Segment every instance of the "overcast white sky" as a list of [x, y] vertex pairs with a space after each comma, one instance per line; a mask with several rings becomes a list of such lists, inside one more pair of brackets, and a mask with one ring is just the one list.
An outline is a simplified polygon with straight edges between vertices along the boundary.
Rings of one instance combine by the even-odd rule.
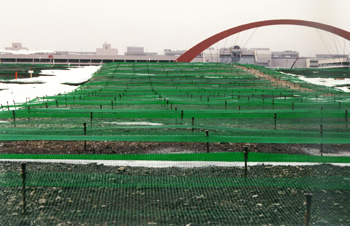
[[[341, 28], [345, 30], [350, 30], [350, 0], [203, 0], [58, 0], [0, 0], [1, 5], [0, 12], [0, 48], [3, 49], [13, 42], [20, 42], [31, 50], [49, 49], [54, 50], [93, 51], [97, 48], [101, 48], [104, 42], [111, 43], [113, 48], [118, 48], [120, 55], [125, 52], [127, 46], [144, 46], [146, 51], [162, 54], [164, 49], [169, 48], [174, 50], [181, 49], [188, 49], [199, 42], [218, 32], [247, 23], [264, 20], [275, 19], [295, 19], [308, 20], [323, 23]], [[329, 53], [315, 29], [296, 26], [280, 26], [259, 27], [249, 40], [254, 29], [241, 33], [236, 42], [236, 35], [219, 43], [218, 47], [228, 47], [233, 44], [243, 45], [249, 39], [245, 47], [269, 47], [272, 51], [287, 50], [298, 50], [304, 57], [318, 53]], [[329, 51], [341, 53], [350, 53], [350, 42], [346, 41], [346, 48], [344, 48], [344, 40], [326, 32], [319, 33], [327, 42]]]

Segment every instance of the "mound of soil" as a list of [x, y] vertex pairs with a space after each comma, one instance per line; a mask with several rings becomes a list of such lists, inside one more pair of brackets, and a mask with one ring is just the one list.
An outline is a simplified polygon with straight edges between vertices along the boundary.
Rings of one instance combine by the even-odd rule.
[[[203, 153], [207, 152], [207, 148], [206, 143], [194, 143], [190, 142], [186, 143], [166, 142], [111, 142], [89, 141], [87, 143], [87, 151], [84, 150], [84, 141], [5, 141], [0, 143], [0, 153], [53, 154], [139, 154], [162, 153]], [[246, 146], [250, 152], [272, 153], [289, 154], [303, 154], [320, 155], [320, 145], [316, 144], [272, 144], [250, 143], [209, 143], [209, 152], [242, 152]], [[323, 148], [323, 153], [327, 153], [336, 154], [350, 151], [350, 144], [325, 144]]]

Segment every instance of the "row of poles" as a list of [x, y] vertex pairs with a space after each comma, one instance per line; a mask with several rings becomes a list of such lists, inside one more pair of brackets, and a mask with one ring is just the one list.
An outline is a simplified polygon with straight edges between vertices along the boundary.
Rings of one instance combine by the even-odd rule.
[[[24, 216], [27, 213], [26, 206], [26, 163], [22, 161], [21, 166], [22, 188], [22, 200], [23, 204], [22, 213]], [[305, 225], [308, 226], [309, 226], [311, 217], [311, 209], [312, 195], [314, 194], [309, 193], [305, 193], [306, 201], [306, 208]], [[248, 161], [248, 154], [249, 152], [247, 147], [246, 146], [243, 152], [244, 154], [244, 162], [245, 160], [244, 167], [244, 178], [246, 179], [248, 176], [248, 169], [247, 165]], [[86, 134], [86, 123], [84, 123], [84, 130]], [[86, 140], [85, 142], [85, 150], [86, 148]], [[207, 142], [207, 146], [208, 148], [208, 144]]]

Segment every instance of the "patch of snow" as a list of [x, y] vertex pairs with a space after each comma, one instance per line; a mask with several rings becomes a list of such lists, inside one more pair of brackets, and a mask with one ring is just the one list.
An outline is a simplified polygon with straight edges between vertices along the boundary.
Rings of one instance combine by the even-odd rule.
[[[90, 79], [93, 73], [98, 70], [102, 66], [84, 66], [86, 67], [70, 68], [67, 70], [42, 70], [41, 74], [52, 75], [55, 76], [40, 76], [36, 78], [32, 78], [18, 79], [22, 82], [32, 83], [36, 81], [45, 83], [41, 84], [20, 84], [0, 83], [0, 89], [5, 89], [0, 92], [0, 102], [4, 107], [7, 103], [7, 101], [10, 103], [16, 102], [17, 103], [21, 103], [25, 102], [30, 99], [31, 101], [37, 97], [57, 95], [59, 93], [67, 93], [72, 91], [77, 87], [66, 85], [61, 83], [67, 83], [78, 84], [86, 81]], [[15, 81], [17, 80], [9, 80], [11, 81]]]
[[[183, 168], [210, 167], [212, 166], [227, 167], [244, 167], [245, 162], [232, 162], [210, 161], [164, 161], [142, 160], [82, 160], [52, 159], [0, 159], [0, 161], [11, 162], [26, 162], [57, 163], [80, 164], [91, 164], [93, 163], [98, 164], [102, 164], [108, 166], [125, 166], [136, 167], [159, 168], [166, 168], [170, 167]], [[248, 162], [248, 166], [261, 165], [286, 166], [292, 166], [315, 165], [320, 165], [320, 163], [291, 162]], [[331, 163], [332, 165], [343, 166], [350, 166], [350, 163]]]
[[[343, 85], [350, 84], [350, 79], [348, 78], [343, 79], [341, 80], [337, 80], [333, 78], [310, 78], [300, 75], [290, 73], [286, 73], [280, 72], [283, 74], [291, 75], [296, 77], [304, 81], [312, 84], [325, 86], [329, 87], [333, 87], [339, 85]], [[346, 87], [337, 87], [335, 88], [340, 89], [344, 91], [345, 92], [350, 92], [350, 90]]]

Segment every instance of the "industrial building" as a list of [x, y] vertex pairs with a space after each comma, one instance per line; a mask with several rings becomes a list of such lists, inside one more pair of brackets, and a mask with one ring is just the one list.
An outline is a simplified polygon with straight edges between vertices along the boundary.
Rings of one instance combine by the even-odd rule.
[[[28, 51], [28, 48], [23, 47], [21, 43], [12, 43], [12, 47], [6, 47], [6, 51], [0, 52], [0, 61], [4, 63], [50, 63], [59, 64], [82, 65], [98, 65], [103, 63], [118, 62], [173, 62], [187, 50], [178, 50], [164, 49], [164, 55], [159, 55], [155, 52], [146, 52], [143, 47], [127, 47], [127, 51], [122, 55], [118, 55], [119, 51], [110, 44], [104, 43], [101, 48], [97, 48], [95, 52], [89, 52], [55, 51], [54, 53], [44, 52], [32, 54], [20, 54], [20, 50], [24, 50]], [[349, 67], [349, 55], [341, 54], [318, 54], [314, 57], [303, 57], [299, 56], [299, 52], [290, 50], [284, 51], [272, 51], [268, 48], [245, 48], [241, 49], [238, 45], [231, 48], [222, 48], [218, 50], [211, 47], [207, 49], [197, 56], [192, 62], [209, 62], [232, 63], [236, 63], [260, 65], [270, 68], [324, 68]], [[18, 51], [18, 54], [5, 52], [10, 51]]]
[[239, 46], [235, 46], [232, 48], [222, 48], [218, 51], [211, 49], [206, 50], [204, 55], [205, 57], [205, 62], [213, 62], [230, 63], [232, 62], [246, 64], [251, 64], [264, 66], [270, 68], [326, 68], [349, 67], [349, 55], [334, 54], [318, 54], [314, 57], [301, 57], [297, 51], [288, 50], [286, 51], [272, 51], [268, 48], [251, 48], [249, 49], [245, 48], [241, 49]]
[[[20, 54], [20, 50], [29, 49], [22, 47], [22, 43], [13, 43], [11, 47], [7, 47], [6, 50], [9, 49], [9, 50], [18, 51], [18, 54], [4, 52], [0, 54], [0, 61], [3, 63], [50, 63], [59, 64], [82, 65], [98, 65], [103, 63], [120, 62], [172, 62], [179, 56], [175, 54], [159, 55], [155, 52], [145, 52], [143, 47], [127, 47], [127, 50], [124, 55], [118, 55], [118, 49], [112, 48], [111, 44], [105, 43], [102, 46], [102, 48], [97, 48], [95, 52], [88, 52], [66, 51], [55, 51], [55, 53], [47, 53], [25, 54]], [[198, 62], [202, 62], [202, 58], [197, 58], [193, 61]], [[167, 52], [171, 52], [171, 50], [167, 50]]]

